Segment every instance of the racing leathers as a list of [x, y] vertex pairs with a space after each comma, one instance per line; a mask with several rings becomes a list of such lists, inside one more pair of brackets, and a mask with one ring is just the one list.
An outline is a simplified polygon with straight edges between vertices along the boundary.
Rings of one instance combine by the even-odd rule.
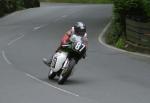
[[[61, 41], [60, 45], [55, 52], [57, 52], [63, 48], [62, 45], [67, 44], [70, 40], [70, 38], [74, 33], [75, 35], [74, 30], [75, 32], [74, 27], [73, 27], [68, 31], [67, 31], [61, 39]], [[86, 57], [86, 53], [88, 44], [88, 40], [87, 33], [83, 33], [85, 34], [81, 36], [84, 44], [86, 47], [86, 49], [83, 55], [81, 55], [83, 56], [75, 60], [77, 64], [77, 62], [82, 58], [85, 58]], [[47, 64], [49, 67], [52, 60], [52, 57], [51, 56], [46, 60], [47, 59], [43, 60], [45, 64]]]

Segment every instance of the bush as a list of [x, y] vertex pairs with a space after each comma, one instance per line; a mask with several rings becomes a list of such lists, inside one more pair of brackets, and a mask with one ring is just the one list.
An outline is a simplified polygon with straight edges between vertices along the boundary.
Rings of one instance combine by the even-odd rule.
[[2, 16], [8, 13], [15, 12], [13, 11], [19, 10], [25, 8], [39, 7], [40, 5], [40, 4], [39, 0], [0, 0], [0, 9], [1, 7], [0, 12], [0, 16]]
[[147, 16], [147, 12], [149, 12], [150, 8], [150, 2], [147, 1], [149, 0], [113, 0], [114, 6], [114, 13], [119, 13], [121, 17], [121, 15], [123, 15], [138, 16], [138, 17]]
[[124, 49], [125, 47], [125, 39], [122, 37], [120, 37], [116, 43], [115, 46], [118, 48]]
[[17, 10], [17, 4], [16, 0], [6, 0], [6, 10], [5, 8], [6, 11], [4, 12], [9, 13]]
[[27, 8], [39, 7], [40, 5], [40, 4], [39, 0], [24, 0], [24, 7]]
[[144, 5], [146, 13], [147, 13], [148, 17], [150, 17], [150, 0], [144, 0]]
[[123, 48], [124, 43], [126, 39], [126, 17], [130, 17], [132, 19], [137, 20], [141, 22], [144, 22], [148, 20], [148, 17], [150, 17], [150, 1], [148, 0], [113, 0], [114, 5], [113, 10], [113, 14], [111, 30], [108, 34], [106, 38], [106, 42], [110, 44], [114, 45], [120, 48]]
[[112, 35], [116, 35], [118, 39], [122, 35], [126, 37], [126, 18], [127, 16], [135, 20], [144, 21], [148, 20], [148, 15], [150, 15], [150, 2], [147, 1], [149, 0], [113, 0], [114, 5], [113, 12], [112, 29], [113, 27]]
[[4, 7], [5, 9], [4, 5], [4, 1], [0, 0], [0, 9], [1, 7], [0, 12], [0, 16], [3, 16], [4, 14]]

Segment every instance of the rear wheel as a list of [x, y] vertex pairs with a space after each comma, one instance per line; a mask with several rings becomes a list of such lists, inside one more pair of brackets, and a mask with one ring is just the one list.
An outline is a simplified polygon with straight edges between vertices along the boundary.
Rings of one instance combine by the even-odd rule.
[[54, 78], [56, 75], [57, 74], [50, 69], [49, 73], [48, 74], [48, 78], [50, 79], [54, 79]]

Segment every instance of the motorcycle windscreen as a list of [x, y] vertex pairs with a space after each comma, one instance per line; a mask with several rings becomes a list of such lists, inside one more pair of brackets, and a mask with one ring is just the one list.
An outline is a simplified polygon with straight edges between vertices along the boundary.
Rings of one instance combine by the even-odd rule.
[[51, 69], [55, 72], [57, 72], [62, 68], [63, 64], [65, 61], [67, 57], [68, 53], [66, 52], [57, 52], [53, 57], [51, 65]]

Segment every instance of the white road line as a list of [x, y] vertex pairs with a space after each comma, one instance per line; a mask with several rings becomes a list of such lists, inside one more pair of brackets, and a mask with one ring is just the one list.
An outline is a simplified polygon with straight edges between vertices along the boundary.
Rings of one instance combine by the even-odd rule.
[[111, 22], [109, 22], [105, 27], [101, 33], [99, 35], [98, 39], [101, 44], [106, 47], [117, 50], [119, 49], [116, 48], [106, 44], [103, 39], [105, 39], [103, 37], [106, 32], [111, 24]]
[[41, 28], [41, 26], [40, 26], [32, 28], [35, 30], [37, 30]]
[[18, 40], [24, 37], [24, 35], [21, 35], [21, 36], [9, 42], [8, 45], [9, 46]]
[[112, 49], [122, 52], [134, 55], [145, 57], [150, 58], [150, 55], [138, 53], [128, 51], [114, 47], [105, 43], [105, 41], [103, 37], [104, 37], [104, 35], [110, 26], [111, 24], [111, 23], [110, 21], [99, 35], [98, 39], [100, 43], [104, 46], [109, 48]]
[[4, 59], [8, 64], [12, 64], [7, 58], [5, 54], [5, 52], [6, 51], [2, 50], [2, 55]]
[[33, 30], [34, 31], [39, 29], [45, 26], [46, 25], [39, 25], [41, 26], [34, 27]]
[[63, 15], [62, 18], [65, 18], [69, 15]]
[[52, 85], [48, 83], [37, 78], [27, 73], [25, 74], [32, 79], [33, 79], [43, 84], [47, 85], [60, 91], [71, 95], [79, 97], [79, 95], [75, 93], [62, 89]]
[[59, 18], [54, 21], [56, 22], [62, 19], [67, 17], [69, 15], [64, 15]]

